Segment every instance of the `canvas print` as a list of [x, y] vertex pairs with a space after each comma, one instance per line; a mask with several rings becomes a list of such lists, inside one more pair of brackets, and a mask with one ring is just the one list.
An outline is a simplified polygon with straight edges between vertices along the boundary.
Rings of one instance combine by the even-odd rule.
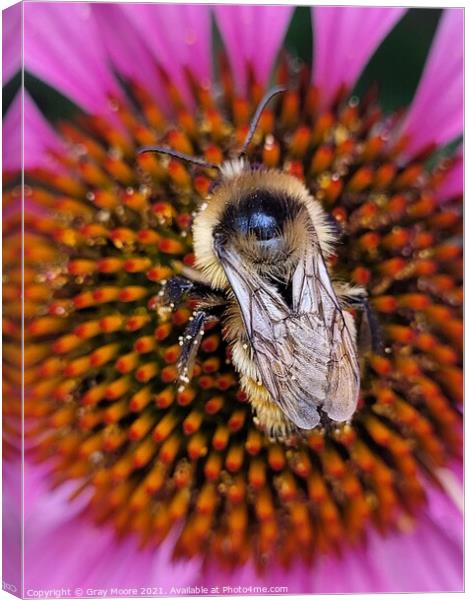
[[463, 8], [446, 8], [24, 1], [3, 12], [3, 482], [3, 589], [22, 598], [40, 598], [408, 592], [463, 591], [462, 360], [463, 332], [462, 242], [463, 158]]

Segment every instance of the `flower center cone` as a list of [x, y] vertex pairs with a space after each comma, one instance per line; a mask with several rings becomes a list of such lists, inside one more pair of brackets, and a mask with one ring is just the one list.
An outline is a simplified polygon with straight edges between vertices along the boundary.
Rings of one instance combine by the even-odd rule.
[[[160, 143], [218, 164], [230, 157], [243, 142], [262, 90], [252, 83], [249, 98], [235, 96], [229, 75], [222, 73], [223, 93], [220, 101], [192, 82], [198, 108], [187, 110], [174, 87], [170, 91], [177, 114], [169, 122], [142, 86], [129, 86], [137, 110], [113, 101], [120, 127], [97, 117], [81, 117], [58, 126], [70, 150], [59, 158], [64, 168], [60, 174], [38, 169], [27, 173], [24, 255], [25, 373], [29, 454], [49, 465], [51, 486], [76, 480], [76, 494], [89, 493], [88, 510], [97, 523], [112, 524], [119, 536], [136, 535], [143, 546], [158, 546], [168, 535], [174, 542], [174, 559], [199, 556], [229, 567], [252, 559], [260, 569], [273, 558], [287, 565], [298, 560], [311, 561], [321, 553], [336, 552], [363, 539], [370, 525], [384, 532], [407, 527], [425, 501], [426, 480], [461, 451], [462, 351], [462, 313], [461, 196], [441, 205], [435, 191], [453, 161], [445, 158], [429, 168], [431, 149], [410, 161], [401, 158], [407, 140], [392, 137], [399, 115], [384, 117], [373, 97], [350, 101], [340, 92], [331, 110], [320, 111], [321, 91], [301, 83], [264, 111], [248, 154], [250, 161], [286, 171], [301, 179], [338, 225], [338, 245], [330, 266], [332, 275], [366, 288], [384, 338], [384, 354], [364, 353], [360, 403], [351, 423], [323, 427], [283, 442], [272, 440], [257, 427], [232, 365], [220, 322], [208, 325], [191, 382], [181, 390], [175, 381], [180, 338], [195, 306], [190, 301], [169, 313], [156, 310], [156, 297], [167, 279], [193, 263], [191, 225], [196, 209], [209, 195], [214, 173], [158, 154], [136, 154], [139, 146]], [[19, 254], [21, 223], [17, 215], [5, 219], [5, 315], [6, 405], [11, 407], [20, 369], [14, 343], [21, 334]], [[21, 190], [11, 185], [6, 192], [6, 201], [14, 202]]]

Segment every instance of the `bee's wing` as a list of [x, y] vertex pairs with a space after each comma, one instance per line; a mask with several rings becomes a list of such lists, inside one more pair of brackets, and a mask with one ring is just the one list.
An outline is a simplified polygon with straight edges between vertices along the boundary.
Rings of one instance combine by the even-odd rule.
[[343, 421], [351, 418], [356, 408], [359, 394], [360, 382], [360, 371], [358, 363], [354, 321], [351, 315], [343, 311], [334, 290], [323, 258], [320, 251], [315, 249], [314, 242], [305, 248], [303, 256], [298, 265], [294, 274], [292, 282], [293, 309], [295, 313], [318, 315], [322, 323], [321, 329], [327, 346], [331, 349], [328, 372], [328, 388], [322, 409], [335, 421]]
[[334, 344], [329, 372], [329, 386], [323, 409], [333, 421], [344, 421], [350, 419], [355, 412], [358, 400], [360, 387], [360, 371], [357, 358], [357, 349], [351, 333], [353, 322], [352, 317], [348, 315], [350, 324], [347, 323], [346, 318], [337, 324], [334, 336]]
[[[315, 255], [307, 253], [301, 260], [294, 276], [293, 286], [295, 310], [290, 309], [276, 290], [255, 273], [250, 272], [234, 249], [218, 247], [218, 254], [239, 305], [261, 377], [273, 400], [298, 427], [310, 430], [320, 422], [320, 416], [317, 409], [323, 406], [332, 419], [341, 420], [349, 418], [354, 410], [357, 390], [354, 380], [354, 366], [355, 354], [349, 347], [343, 351], [338, 344], [338, 337], [342, 332], [343, 320], [341, 310], [319, 286], [324, 298], [318, 299], [316, 289], [309, 289], [319, 284], [310, 274], [311, 269], [306, 265]], [[345, 353], [351, 353], [348, 362], [353, 368], [341, 365], [342, 358]], [[334, 390], [334, 396], [329, 397], [329, 389]], [[327, 282], [331, 285], [325, 268]]]
[[304, 429], [310, 429], [319, 423], [319, 416], [315, 408], [319, 404], [303, 387], [305, 380], [303, 373], [308, 367], [308, 359], [299, 347], [304, 338], [301, 326], [296, 329], [296, 322], [290, 319], [289, 311], [276, 291], [256, 274], [248, 271], [239, 255], [226, 248], [220, 250], [219, 255], [226, 274], [239, 305], [261, 379], [274, 401], [295, 424]]

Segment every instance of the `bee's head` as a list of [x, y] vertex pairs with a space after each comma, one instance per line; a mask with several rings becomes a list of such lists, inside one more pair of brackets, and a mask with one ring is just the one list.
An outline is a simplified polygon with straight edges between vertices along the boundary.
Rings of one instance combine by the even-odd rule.
[[[260, 275], [287, 276], [294, 270], [299, 258], [299, 254], [308, 237], [308, 229], [317, 228], [318, 222], [323, 226], [322, 212], [300, 180], [279, 170], [253, 170], [245, 164], [237, 170], [232, 167], [230, 175], [223, 177], [219, 185], [198, 212], [193, 225], [193, 241], [197, 267], [203, 271], [215, 287], [226, 287], [227, 283], [223, 269], [217, 256], [219, 247], [231, 248], [250, 269], [257, 271]], [[328, 251], [329, 232], [324, 231], [318, 236], [321, 246], [326, 239], [324, 251]]]
[[297, 259], [296, 251], [302, 244], [306, 228], [313, 225], [323, 252], [328, 252], [328, 245], [331, 237], [320, 206], [316, 204], [303, 184], [296, 178], [279, 170], [259, 170], [245, 160], [245, 154], [254, 134], [262, 112], [272, 98], [286, 90], [278, 86], [269, 91], [261, 101], [251, 121], [248, 133], [237, 159], [219, 165], [160, 146], [141, 147], [140, 152], [155, 152], [168, 155], [204, 168], [218, 170], [219, 176], [206, 203], [201, 206], [193, 224], [194, 249], [197, 267], [201, 269], [215, 287], [226, 287], [227, 281], [213, 244], [234, 244], [239, 256], [261, 274], [265, 271], [286, 274]]
[[236, 195], [226, 205], [220, 216], [220, 221], [213, 231], [214, 244], [230, 244], [245, 263], [258, 272], [289, 270], [289, 266], [295, 261], [298, 244], [298, 236], [302, 236], [304, 228], [302, 224], [305, 218], [305, 211], [296, 198], [281, 190], [255, 186], [252, 190]]

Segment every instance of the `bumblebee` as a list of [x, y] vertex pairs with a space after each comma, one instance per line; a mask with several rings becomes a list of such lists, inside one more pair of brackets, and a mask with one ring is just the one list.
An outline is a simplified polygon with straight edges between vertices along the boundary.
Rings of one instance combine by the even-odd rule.
[[262, 112], [268, 102], [284, 89], [274, 88], [263, 98], [254, 116], [240, 156], [219, 166], [159, 146], [143, 147], [140, 152], [159, 152], [209, 168], [219, 169], [219, 177], [213, 190], [197, 212], [193, 224], [195, 267], [169, 280], [160, 294], [166, 303], [175, 306], [187, 295], [198, 300], [197, 307], [181, 341], [182, 349], [178, 364], [179, 378], [183, 384], [189, 383], [206, 322], [216, 315], [222, 320], [224, 336], [231, 349], [232, 361], [240, 377], [240, 384], [252, 406], [255, 423], [274, 438], [282, 438], [300, 430], [312, 430], [324, 421], [343, 422], [352, 418], [357, 405], [360, 387], [360, 371], [356, 326], [350, 307], [362, 307], [370, 330], [372, 321], [364, 290], [332, 279], [327, 264], [338, 235], [327, 214], [299, 179], [278, 169], [265, 169], [250, 164], [244, 157]]

